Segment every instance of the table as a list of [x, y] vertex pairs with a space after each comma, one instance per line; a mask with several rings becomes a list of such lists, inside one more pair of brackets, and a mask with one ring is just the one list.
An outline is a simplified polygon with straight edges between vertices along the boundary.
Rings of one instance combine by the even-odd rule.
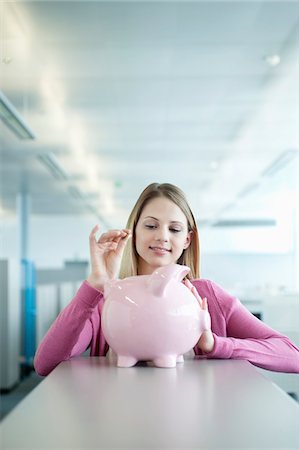
[[144, 448], [163, 449], [265, 449], [299, 449], [299, 405], [266, 377], [262, 376], [249, 362], [233, 360], [200, 360], [195, 357], [171, 369], [156, 368], [144, 362], [132, 368], [119, 368], [105, 357], [79, 357], [62, 363], [31, 392], [3, 421], [0, 428], [2, 438], [1, 449], [19, 448], [44, 449], [87, 449], [91, 448], [104, 449], [140, 449]]

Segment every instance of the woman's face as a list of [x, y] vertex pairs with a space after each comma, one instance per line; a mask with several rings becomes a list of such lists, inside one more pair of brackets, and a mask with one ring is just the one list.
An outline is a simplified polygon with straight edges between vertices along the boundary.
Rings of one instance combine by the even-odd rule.
[[168, 265], [172, 263], [176, 263], [180, 257], [184, 249], [188, 247], [191, 241], [191, 236], [192, 232], [188, 232], [187, 220], [181, 209], [174, 203], [170, 200], [164, 197], [159, 197], [150, 201], [145, 206], [141, 214], [135, 230], [135, 244], [138, 255], [138, 274], [143, 275], [150, 274], [159, 267]]

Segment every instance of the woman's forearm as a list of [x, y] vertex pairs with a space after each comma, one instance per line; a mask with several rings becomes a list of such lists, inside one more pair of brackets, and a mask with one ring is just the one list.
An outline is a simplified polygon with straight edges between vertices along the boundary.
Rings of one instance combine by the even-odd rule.
[[34, 365], [36, 372], [40, 375], [44, 376], [51, 372], [61, 361], [69, 359], [72, 356], [80, 354], [87, 349], [92, 337], [92, 329], [90, 319], [93, 311], [102, 297], [102, 294], [93, 288], [85, 281], [81, 286], [72, 301], [62, 310], [41, 342], [37, 350], [34, 360]]

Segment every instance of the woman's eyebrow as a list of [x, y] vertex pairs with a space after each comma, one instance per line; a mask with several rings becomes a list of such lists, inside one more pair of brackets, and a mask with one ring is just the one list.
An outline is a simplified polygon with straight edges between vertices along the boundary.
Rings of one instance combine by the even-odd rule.
[[152, 216], [147, 216], [143, 219], [152, 218], [150, 219], [158, 220], [158, 219]]
[[[144, 220], [149, 218], [151, 219], [155, 219], [153, 220], [159, 221], [159, 219], [152, 216], [146, 216], [144, 219]], [[170, 223], [174, 223], [184, 225], [182, 222], [178, 221], [170, 221]]]

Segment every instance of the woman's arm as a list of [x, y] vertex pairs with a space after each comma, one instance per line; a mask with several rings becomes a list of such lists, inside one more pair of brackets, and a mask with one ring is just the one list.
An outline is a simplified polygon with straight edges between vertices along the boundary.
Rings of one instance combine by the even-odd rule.
[[39, 375], [46, 375], [52, 371], [61, 361], [66, 360], [73, 356], [78, 355], [85, 351], [88, 347], [91, 341], [93, 333], [92, 327], [90, 319], [95, 308], [103, 297], [102, 293], [104, 286], [107, 281], [115, 278], [118, 272], [123, 251], [127, 242], [131, 235], [131, 231], [126, 229], [120, 230], [111, 230], [101, 235], [98, 240], [96, 236], [100, 225], [96, 225], [92, 230], [89, 237], [89, 241], [91, 264], [91, 272], [87, 281], [84, 282], [71, 302], [59, 315], [42, 341], [35, 356], [34, 363], [35, 369]]
[[48, 375], [59, 363], [72, 357], [83, 353], [89, 346], [92, 336], [92, 328], [90, 319], [94, 309], [102, 298], [103, 294], [91, 286], [85, 281], [81, 286], [73, 299], [61, 312], [41, 342], [36, 353], [34, 360], [34, 366], [37, 373], [42, 376]]
[[289, 338], [274, 330], [258, 319], [252, 314], [235, 298], [231, 296], [220, 287], [214, 283], [210, 282], [211, 291], [217, 303], [219, 308], [226, 321], [226, 332], [227, 336], [219, 336], [214, 333], [214, 346], [213, 351], [205, 355], [210, 358], [227, 358], [248, 360], [255, 365], [269, 370], [282, 372], [299, 373], [299, 349], [291, 342]]

